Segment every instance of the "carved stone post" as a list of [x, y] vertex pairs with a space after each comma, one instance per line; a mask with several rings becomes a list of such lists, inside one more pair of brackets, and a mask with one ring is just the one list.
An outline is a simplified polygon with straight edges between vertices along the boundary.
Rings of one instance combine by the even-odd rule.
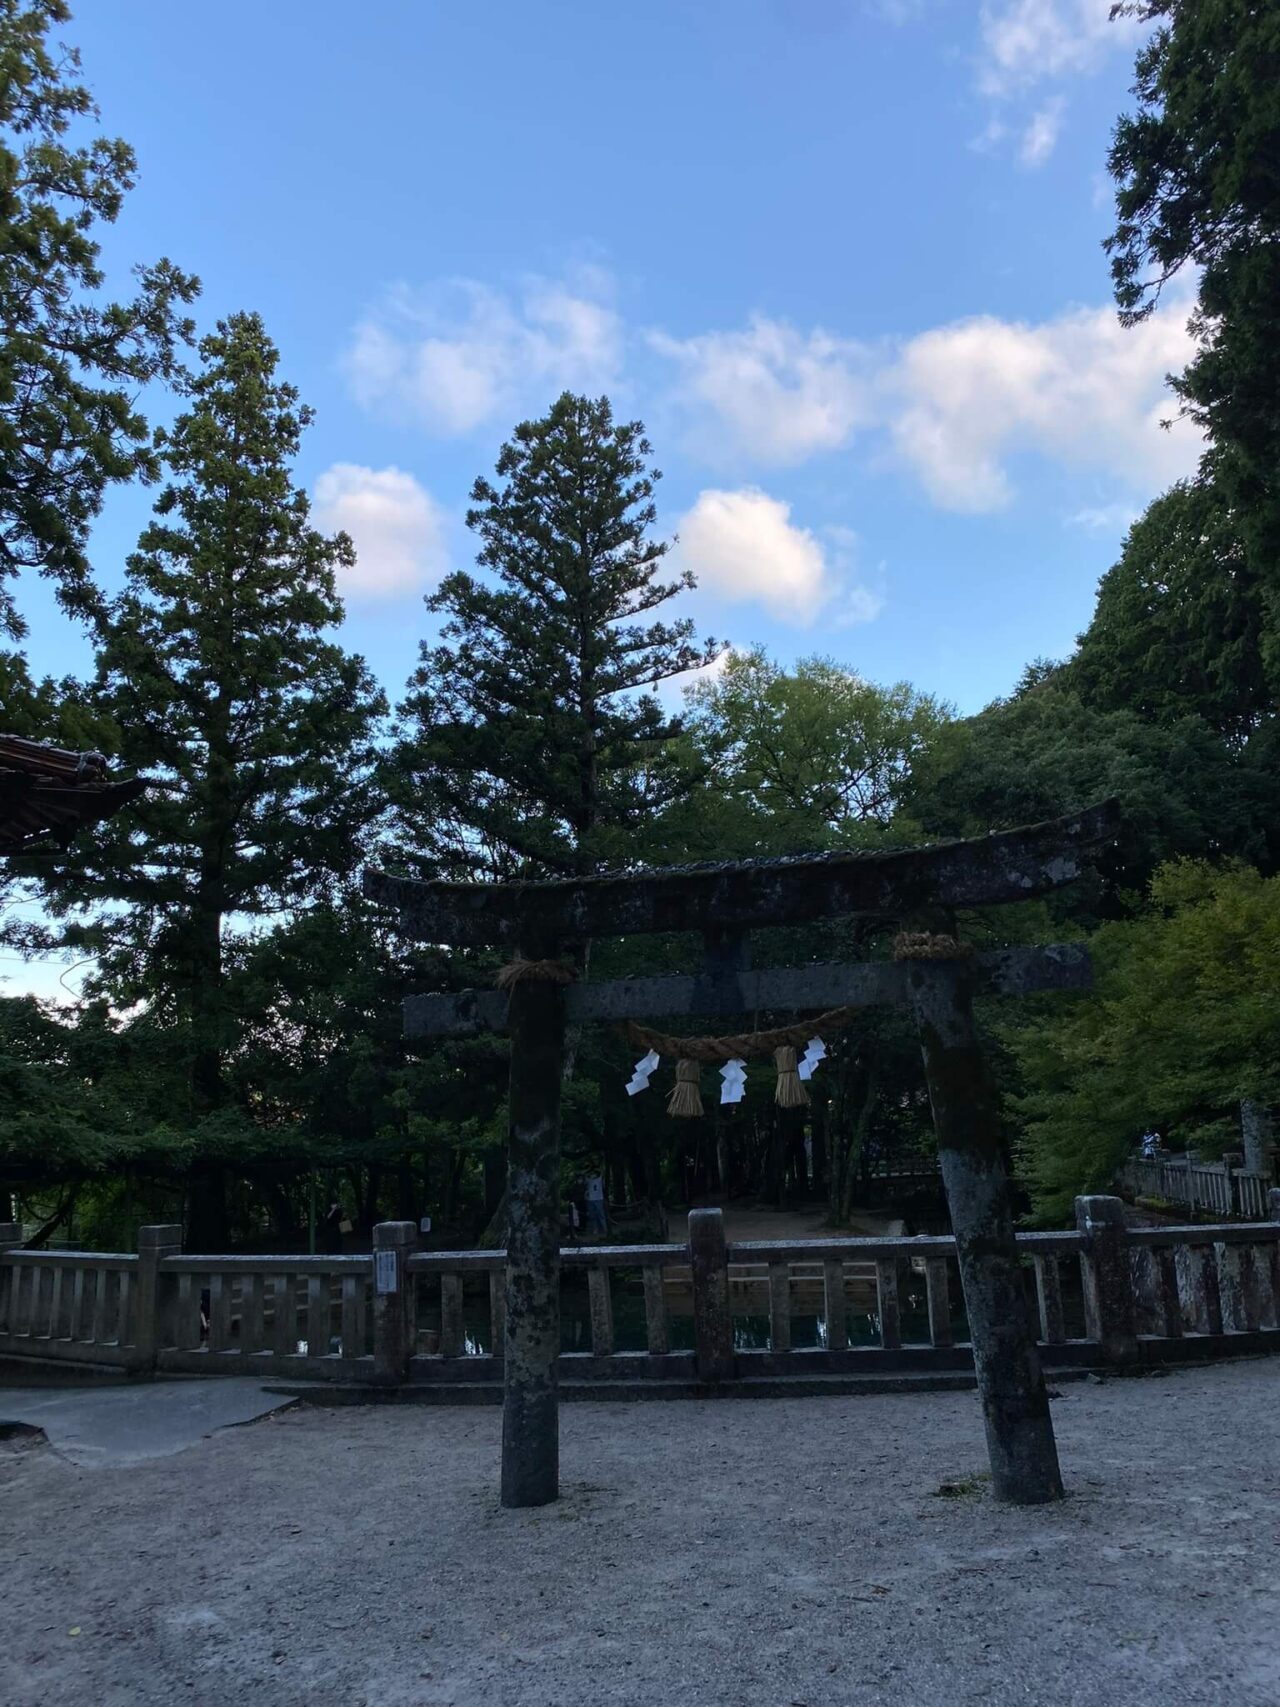
[[508, 1026], [511, 1041], [508, 1157], [508, 1218], [501, 1503], [509, 1507], [539, 1506], [557, 1499], [559, 1459], [557, 1364], [560, 1350], [559, 1163], [561, 1085], [564, 1067], [565, 1006], [562, 986], [536, 977], [523, 977], [511, 984]]
[[726, 1246], [722, 1215], [720, 1209], [699, 1209], [690, 1211], [688, 1225], [692, 1280], [696, 1366], [699, 1380], [717, 1382], [732, 1377], [734, 1370], [733, 1343]]
[[413, 1222], [377, 1223], [373, 1229], [373, 1359], [375, 1384], [386, 1386], [398, 1385], [406, 1379], [415, 1343], [415, 1294], [413, 1280], [406, 1267], [407, 1259], [416, 1246], [417, 1228]]
[[177, 1225], [142, 1226], [138, 1231], [138, 1259], [135, 1343], [136, 1368], [140, 1371], [153, 1371], [163, 1339], [162, 1322], [163, 1283], [159, 1265], [163, 1258], [182, 1254], [181, 1227]]
[[[0, 1331], [12, 1332], [16, 1325], [16, 1312], [19, 1271], [13, 1263], [0, 1264]], [[23, 1229], [21, 1223], [0, 1223], [0, 1258], [8, 1250], [21, 1248], [23, 1241]]]
[[1016, 1242], [1009, 1186], [999, 1138], [995, 1102], [982, 1057], [972, 1007], [973, 975], [966, 958], [937, 958], [936, 939], [905, 943], [898, 954], [908, 965], [911, 998], [919, 1032], [966, 1307], [996, 1498], [1031, 1505], [1059, 1499], [1063, 1491], [1048, 1400]]
[[1133, 1362], [1137, 1356], [1137, 1310], [1122, 1199], [1112, 1196], [1079, 1196], [1075, 1201], [1076, 1227], [1085, 1236], [1082, 1269], [1087, 1332], [1090, 1338], [1098, 1342], [1107, 1362], [1119, 1365]]
[[1240, 1104], [1241, 1129], [1244, 1152], [1244, 1165], [1247, 1171], [1269, 1178], [1273, 1176], [1274, 1158], [1274, 1132], [1269, 1110], [1256, 1099], [1242, 1098]]

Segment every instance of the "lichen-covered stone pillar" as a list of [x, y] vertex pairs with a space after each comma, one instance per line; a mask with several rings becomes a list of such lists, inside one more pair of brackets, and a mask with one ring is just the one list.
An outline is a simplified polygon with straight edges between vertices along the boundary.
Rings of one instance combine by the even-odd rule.
[[163, 1342], [161, 1315], [162, 1284], [159, 1264], [165, 1257], [181, 1255], [181, 1226], [174, 1224], [142, 1226], [138, 1231], [138, 1255], [134, 1345], [135, 1368], [140, 1371], [153, 1371]]
[[559, 1251], [559, 1153], [561, 1088], [564, 1066], [565, 1006], [562, 986], [529, 976], [512, 983], [508, 1019], [511, 1049], [508, 1154], [508, 1216], [501, 1501], [507, 1507], [544, 1505], [558, 1498], [559, 1447], [557, 1362], [560, 1350]]
[[1016, 1504], [1038, 1504], [1061, 1498], [1063, 1491], [1048, 1400], [1016, 1242], [1009, 1184], [1001, 1148], [994, 1097], [981, 1052], [973, 1012], [973, 975], [965, 958], [921, 958], [899, 950], [909, 967], [909, 982], [936, 1130], [941, 1168], [954, 1233], [996, 1498]]
[[727, 1251], [722, 1214], [719, 1209], [696, 1209], [689, 1212], [688, 1224], [692, 1285], [696, 1366], [699, 1380], [716, 1383], [731, 1378], [734, 1372], [733, 1335], [728, 1280]]
[[1120, 1366], [1134, 1362], [1138, 1356], [1137, 1312], [1123, 1201], [1115, 1196], [1095, 1195], [1075, 1198], [1076, 1224], [1084, 1239], [1082, 1274], [1087, 1333], [1099, 1344], [1106, 1362]]
[[[375, 1383], [381, 1386], [395, 1386], [406, 1380], [416, 1344], [416, 1296], [413, 1278], [407, 1267], [408, 1258], [416, 1248], [417, 1228], [414, 1222], [375, 1223], [372, 1236], [374, 1281], [373, 1302], [373, 1371]], [[281, 1297], [277, 1292], [276, 1307], [280, 1309]]]
[[1240, 1115], [1245, 1170], [1266, 1177], [1272, 1177], [1274, 1164], [1274, 1129], [1269, 1110], [1254, 1098], [1241, 1098]]

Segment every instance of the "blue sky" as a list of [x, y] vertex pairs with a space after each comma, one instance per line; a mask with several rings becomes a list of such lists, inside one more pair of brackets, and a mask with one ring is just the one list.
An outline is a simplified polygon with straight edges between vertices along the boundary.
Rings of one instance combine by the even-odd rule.
[[[298, 470], [325, 525], [347, 525], [361, 558], [347, 585], [346, 635], [397, 697], [429, 625], [420, 599], [446, 567], [472, 559], [462, 515], [475, 474], [489, 470], [507, 429], [567, 387], [610, 392], [620, 413], [646, 419], [661, 468], [660, 522], [702, 584], [687, 606], [706, 629], [741, 646], [761, 641], [783, 659], [824, 651], [875, 680], [906, 678], [970, 711], [1010, 688], [1026, 660], [1068, 651], [1131, 516], [1195, 460], [1189, 431], [1161, 432], [1165, 374], [1187, 354], [1181, 303], [1135, 332], [1117, 326], [1101, 244], [1111, 217], [1104, 150], [1131, 78], [1135, 27], [1109, 24], [1100, 0], [646, 0], [646, 4], [297, 0], [176, 7], [168, 0], [82, 4], [68, 29], [109, 130], [135, 145], [141, 178], [103, 249], [110, 282], [162, 252], [202, 276], [201, 326], [238, 307], [259, 309], [282, 350], [282, 369], [318, 412]], [[82, 667], [84, 643], [31, 583], [20, 590], [38, 670]], [[148, 494], [115, 493], [95, 534], [94, 557], [109, 585], [147, 514]]]

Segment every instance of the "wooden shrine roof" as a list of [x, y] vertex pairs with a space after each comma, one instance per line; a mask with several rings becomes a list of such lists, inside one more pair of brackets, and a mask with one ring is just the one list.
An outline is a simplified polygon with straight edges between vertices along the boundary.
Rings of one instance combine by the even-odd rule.
[[63, 847], [82, 826], [105, 819], [142, 793], [146, 785], [142, 779], [121, 779], [111, 774], [105, 759], [100, 754], [71, 752], [0, 732], [0, 857], [23, 853], [48, 843]]

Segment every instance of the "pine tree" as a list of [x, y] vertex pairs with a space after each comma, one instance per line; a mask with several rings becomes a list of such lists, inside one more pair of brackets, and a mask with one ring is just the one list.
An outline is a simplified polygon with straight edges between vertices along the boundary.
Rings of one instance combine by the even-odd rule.
[[690, 619], [668, 624], [648, 618], [694, 582], [689, 572], [658, 579], [667, 544], [649, 537], [655, 519], [653, 454], [640, 423], [615, 424], [609, 402], [565, 393], [542, 420], [520, 423], [496, 462], [499, 484], [477, 479], [467, 520], [481, 541], [477, 562], [493, 579], [455, 572], [426, 604], [446, 619], [439, 645], [426, 644], [400, 713], [402, 738], [387, 772], [409, 846], [426, 852], [440, 869], [468, 875], [575, 875], [634, 855], [645, 822], [691, 784], [667, 751], [680, 722], [664, 714], [653, 688], [714, 658], [717, 644], [696, 642]]
[[135, 176], [135, 159], [126, 142], [99, 136], [80, 147], [66, 145], [71, 126], [97, 113], [87, 89], [73, 80], [80, 63], [75, 51], [51, 51], [48, 32], [70, 18], [64, 0], [0, 0], [0, 633], [19, 637], [25, 629], [5, 581], [31, 568], [53, 579], [66, 608], [82, 611], [94, 602], [85, 543], [108, 484], [158, 472], [147, 424], [137, 408], [137, 391], [149, 381], [175, 377], [180, 344], [191, 337], [192, 324], [178, 312], [198, 291], [198, 283], [165, 260], [138, 270], [139, 293], [128, 303], [102, 303], [98, 296], [103, 280], [94, 228], [114, 221]]
[[324, 635], [342, 617], [334, 571], [354, 560], [347, 536], [324, 537], [310, 526], [307, 495], [293, 484], [290, 467], [311, 414], [276, 376], [277, 353], [257, 316], [240, 313], [200, 343], [202, 367], [191, 383], [192, 406], [161, 440], [170, 480], [128, 566], [126, 589], [110, 610], [101, 638], [94, 698], [119, 727], [119, 759], [156, 780], [138, 807], [98, 830], [74, 867], [54, 880], [53, 905], [62, 915], [91, 911], [92, 922], [67, 934], [100, 957], [90, 988], [121, 1006], [142, 1002], [182, 1040], [189, 1130], [204, 1159], [194, 1184], [188, 1237], [195, 1249], [216, 1249], [225, 1237], [218, 1144], [246, 1115], [229, 1107], [226, 1062], [245, 1017], [237, 1012], [231, 951], [236, 935], [327, 898], [352, 878], [374, 804], [368, 777], [368, 745], [383, 702], [364, 664]]

